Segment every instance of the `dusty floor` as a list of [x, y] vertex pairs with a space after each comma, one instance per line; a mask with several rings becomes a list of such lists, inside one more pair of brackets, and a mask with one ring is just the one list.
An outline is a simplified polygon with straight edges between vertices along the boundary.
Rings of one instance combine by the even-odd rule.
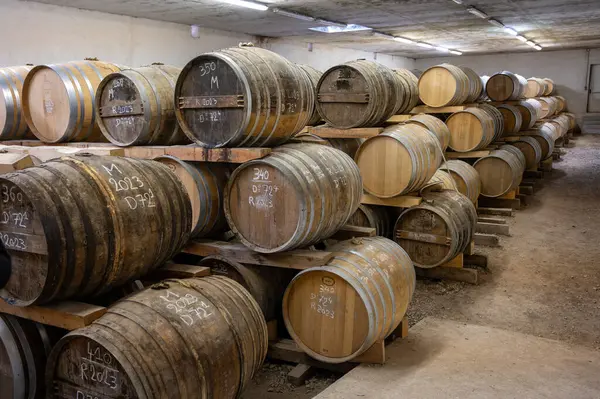
[[[555, 163], [553, 172], [545, 177], [527, 206], [509, 220], [512, 237], [501, 237], [502, 248], [477, 247], [476, 253], [488, 255], [489, 269], [478, 286], [444, 282], [419, 281], [409, 312], [411, 325], [428, 316], [500, 328], [600, 349], [600, 218], [600, 135], [578, 136], [575, 148], [568, 148], [563, 160]], [[267, 364], [244, 395], [244, 399], [310, 399], [336, 380], [331, 374], [318, 374], [303, 387], [295, 388], [285, 382], [285, 376], [291, 367]]]

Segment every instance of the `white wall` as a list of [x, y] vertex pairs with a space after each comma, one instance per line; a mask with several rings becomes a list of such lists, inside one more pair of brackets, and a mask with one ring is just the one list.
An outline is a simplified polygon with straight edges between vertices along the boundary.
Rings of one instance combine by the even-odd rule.
[[[567, 51], [537, 51], [529, 53], [513, 53], [477, 56], [468, 56], [433, 58], [415, 60], [416, 68], [423, 70], [430, 66], [445, 62], [460, 65], [469, 66], [481, 75], [489, 75], [503, 70], [507, 70], [527, 77], [549, 77], [556, 83], [556, 92], [567, 99], [568, 109], [580, 116], [586, 113], [587, 96], [586, 85], [586, 76], [588, 68], [586, 56], [586, 50], [569, 50]], [[600, 63], [600, 50], [590, 50], [590, 63]]]
[[[134, 67], [157, 62], [179, 66], [185, 65], [189, 60], [202, 53], [238, 45], [239, 42], [259, 41], [254, 36], [202, 28], [198, 39], [191, 38], [189, 26], [110, 14], [15, 0], [0, 0], [0, 36], [2, 40], [0, 47], [0, 66], [22, 65], [26, 63], [39, 64], [58, 63], [90, 57]], [[306, 43], [296, 42], [289, 40], [268, 40], [264, 46], [288, 58], [294, 62], [308, 64], [322, 71], [336, 64], [359, 58], [374, 59], [373, 53], [315, 44], [312, 52], [308, 52]], [[414, 60], [378, 54], [377, 61], [392, 67], [413, 67]]]

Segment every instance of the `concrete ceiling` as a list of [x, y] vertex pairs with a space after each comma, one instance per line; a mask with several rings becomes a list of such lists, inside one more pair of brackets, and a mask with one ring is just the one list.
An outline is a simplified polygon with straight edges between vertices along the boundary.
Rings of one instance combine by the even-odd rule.
[[[448, 0], [262, 0], [267, 5], [324, 19], [368, 26], [382, 32], [461, 51], [465, 54], [479, 54], [535, 50], [484, 20], [466, 11], [467, 5], [476, 7], [490, 16], [515, 29], [547, 50], [600, 47], [600, 0], [464, 0], [462, 6]], [[37, 2], [185, 24], [195, 24], [205, 27], [270, 37], [292, 37], [315, 43], [327, 43], [336, 46], [417, 58], [440, 56], [441, 52], [376, 37], [367, 32], [329, 34], [309, 31], [316, 24], [279, 15], [269, 11], [264, 12], [243, 8], [214, 0], [35, 0]]]

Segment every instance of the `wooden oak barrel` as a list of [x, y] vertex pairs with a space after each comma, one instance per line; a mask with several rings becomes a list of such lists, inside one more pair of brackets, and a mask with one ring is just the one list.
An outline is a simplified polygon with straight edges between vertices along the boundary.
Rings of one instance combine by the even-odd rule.
[[398, 111], [409, 94], [405, 92], [399, 77], [393, 70], [375, 62], [363, 60], [358, 60], [335, 66], [324, 72], [317, 86], [317, 109], [322, 118], [330, 125], [337, 128], [350, 128], [374, 126], [379, 126]]
[[556, 112], [558, 115], [566, 109], [566, 105], [567, 103], [565, 98], [561, 96], [555, 96], [553, 97], [557, 100], [558, 104]]
[[520, 109], [515, 106], [507, 104], [500, 104], [495, 107], [501, 112], [503, 118], [504, 126], [504, 135], [509, 135], [518, 133], [521, 129], [522, 124], [523, 120]]
[[267, 326], [259, 306], [246, 289], [231, 279], [218, 276], [165, 281], [133, 295], [109, 308], [106, 314], [89, 326], [72, 332], [59, 341], [50, 354], [46, 375], [49, 397], [76, 398], [179, 398], [184, 399], [207, 398], [237, 398], [261, 366], [266, 354], [268, 343]]
[[246, 246], [258, 252], [271, 253], [311, 245], [331, 236], [343, 226], [356, 210], [360, 204], [362, 193], [362, 184], [359, 170], [351, 158], [341, 151], [323, 145], [299, 143], [276, 147], [271, 154], [266, 157], [243, 164], [234, 171], [225, 190], [225, 215], [232, 230]]
[[169, 145], [186, 144], [190, 142], [179, 127], [174, 111], [174, 103], [173, 99], [175, 84], [181, 68], [163, 65], [152, 65], [145, 67], [124, 70], [106, 76], [100, 84], [96, 93], [95, 102], [99, 126], [105, 138], [115, 145], [123, 146], [138, 145]]
[[471, 85], [469, 77], [461, 68], [450, 64], [440, 64], [429, 68], [423, 72], [418, 81], [419, 95], [422, 102], [427, 105], [433, 107], [439, 107], [464, 104], [471, 94]]
[[97, 61], [86, 60], [60, 64], [42, 65], [34, 67], [28, 74], [24, 82], [23, 91], [23, 109], [26, 120], [29, 127], [38, 139], [46, 143], [53, 143], [74, 141], [83, 142], [91, 142], [106, 141], [98, 126], [95, 105], [95, 95], [100, 82], [109, 74], [120, 71], [123, 67], [114, 64]]
[[60, 330], [27, 320], [6, 314], [0, 314], [0, 397], [4, 399], [42, 399], [46, 398], [45, 380], [44, 376], [47, 358], [53, 346], [63, 334]]
[[493, 101], [499, 101], [518, 100], [523, 98], [527, 81], [519, 75], [504, 70], [503, 72], [497, 73], [491, 76], [487, 82], [486, 87], [486, 92], [489, 98]]
[[546, 84], [543, 80], [538, 78], [534, 77], [527, 79], [527, 85], [525, 93], [525, 98], [531, 98], [543, 96], [546, 89]]
[[407, 93], [403, 97], [404, 101], [403, 102], [396, 112], [396, 113], [401, 114], [407, 113], [411, 111], [419, 102], [419, 98], [418, 79], [410, 70], [406, 69], [393, 69], [402, 86], [405, 93]]
[[552, 123], [548, 121], [546, 122], [539, 122], [534, 126], [533, 131], [545, 131], [552, 135], [554, 141], [558, 140], [561, 136], [562, 138], [562, 133], [560, 125], [556, 123]]
[[542, 160], [546, 159], [551, 156], [554, 150], [555, 146], [555, 141], [553, 132], [546, 128], [542, 128], [529, 134], [529, 136], [537, 140], [540, 146], [541, 150], [541, 158]]
[[420, 193], [434, 191], [450, 190], [454, 190], [455, 188], [454, 180], [446, 170], [439, 168], [435, 173], [423, 189], [420, 190]]
[[451, 134], [449, 146], [452, 150], [459, 152], [467, 152], [485, 148], [494, 140], [497, 130], [496, 121], [491, 114], [479, 108], [471, 107], [461, 111], [456, 112], [449, 116], [446, 122]]
[[380, 198], [389, 198], [419, 190], [429, 181], [439, 167], [442, 161], [442, 156], [438, 139], [432, 132], [416, 124], [393, 125], [387, 128], [380, 134], [365, 141], [358, 150], [355, 159], [361, 173], [364, 190]]
[[557, 116], [555, 116], [552, 121], [557, 123], [561, 126], [561, 130], [566, 134], [568, 131], [572, 129], [572, 125], [573, 125], [571, 116], [565, 114], [561, 114]]
[[464, 252], [473, 239], [477, 218], [477, 213], [474, 205], [467, 197], [453, 190], [446, 190], [441, 192], [431, 192], [422, 195], [425, 201], [420, 205], [405, 210], [398, 219], [394, 228], [394, 239], [409, 255], [415, 266], [423, 268], [431, 268], [442, 265]]
[[450, 140], [450, 132], [447, 126], [443, 121], [436, 117], [432, 115], [424, 114], [419, 114], [411, 117], [406, 123], [412, 123], [417, 124], [427, 129], [433, 133], [437, 136], [440, 142], [442, 150], [445, 152], [449, 144]]
[[308, 65], [298, 64], [298, 66], [307, 76], [311, 84], [314, 94], [314, 107], [313, 112], [307, 124], [309, 126], [315, 126], [319, 124], [322, 120], [322, 119], [317, 110], [316, 103], [316, 92], [318, 83], [323, 73]]
[[537, 170], [539, 164], [542, 159], [543, 153], [541, 146], [535, 138], [527, 136], [521, 136], [518, 141], [512, 142], [509, 144], [517, 148], [522, 152], [525, 157], [526, 163], [526, 170]]
[[23, 84], [26, 76], [33, 66], [17, 66], [13, 67], [8, 67], [0, 68], [0, 140], [36, 139], [28, 127], [23, 113], [22, 96]]
[[554, 91], [555, 85], [553, 80], [548, 78], [543, 78], [543, 80], [546, 86], [543, 95], [546, 96], [551, 95]]
[[377, 340], [382, 340], [394, 331], [405, 315], [415, 289], [415, 272], [411, 260], [404, 250], [392, 241], [382, 237], [368, 237], [341, 242], [330, 248], [335, 256], [324, 266], [303, 270], [292, 281], [286, 291], [283, 302], [283, 316], [288, 331], [299, 347], [313, 358], [328, 363], [341, 363], [352, 359], [369, 349]]
[[468, 67], [464, 66], [458, 66], [465, 74], [468, 78], [469, 82], [469, 94], [465, 102], [468, 103], [473, 103], [478, 101], [481, 96], [483, 91], [484, 91], [484, 87], [480, 76], [472, 69]]
[[547, 118], [553, 116], [556, 112], [558, 108], [559, 104], [559, 102], [553, 97], [540, 97], [536, 99], [541, 103], [542, 107], [542, 114], [543, 114], [542, 118]]
[[479, 175], [476, 169], [466, 162], [459, 160], [449, 160], [440, 168], [443, 170], [448, 170], [454, 180], [456, 189], [462, 194], [466, 196], [475, 204], [481, 192], [481, 183]]
[[361, 204], [354, 214], [350, 218], [346, 224], [362, 227], [370, 227], [376, 229], [376, 235], [388, 238], [390, 238], [392, 233], [391, 217], [387, 207]]
[[490, 100], [488, 96], [485, 88], [490, 77], [488, 75], [484, 75], [480, 77], [482, 82], [483, 88], [480, 98], [479, 97], [478, 102], [482, 102]]
[[25, 306], [76, 297], [87, 297], [100, 294], [141, 276], [165, 263], [187, 242], [191, 228], [191, 205], [184, 188], [174, 174], [165, 166], [157, 162], [119, 157], [103, 157], [86, 154], [63, 158], [13, 173], [2, 175], [0, 181], [1, 208], [3, 217], [8, 223], [0, 225], [1, 238], [12, 258], [12, 272], [7, 284], [0, 289], [0, 297], [12, 305]]
[[521, 113], [522, 119], [522, 125], [521, 130], [528, 130], [532, 128], [538, 120], [542, 118], [543, 112], [542, 103], [536, 99], [528, 99], [524, 101], [521, 101], [515, 105]]
[[282, 144], [306, 126], [313, 113], [314, 105], [314, 90], [308, 77], [304, 71], [278, 54], [264, 49], [253, 47], [239, 47], [226, 49], [201, 55], [189, 62], [183, 69], [178, 79], [175, 90], [175, 104], [177, 120], [185, 134], [198, 145], [205, 147], [248, 147], [273, 146]]
[[489, 155], [481, 158], [475, 162], [474, 167], [479, 174], [481, 183], [481, 195], [488, 197], [499, 197], [508, 193], [518, 187], [522, 179], [522, 176], [525, 170], [525, 158], [521, 151], [512, 146], [505, 145], [496, 150], [492, 151]]
[[179, 179], [185, 188], [191, 202], [192, 218], [191, 237], [199, 238], [206, 237], [213, 237], [228, 230], [227, 224], [224, 213], [223, 202], [224, 191], [229, 177], [233, 169], [229, 164], [221, 163], [187, 162], [171, 156], [165, 156], [154, 159], [167, 166]]
[[242, 285], [252, 296], [256, 301], [260, 308], [266, 320], [268, 321], [277, 319], [281, 313], [281, 305], [284, 291], [297, 271], [283, 268], [267, 267], [260, 267], [242, 264], [222, 256], [207, 256], [197, 263], [200, 266], [210, 267], [212, 274], [229, 278]]
[[499, 140], [504, 134], [505, 127], [504, 126], [504, 119], [502, 114], [499, 109], [495, 106], [487, 103], [479, 104], [479, 108], [490, 115], [492, 117], [494, 126], [494, 137], [492, 141]]

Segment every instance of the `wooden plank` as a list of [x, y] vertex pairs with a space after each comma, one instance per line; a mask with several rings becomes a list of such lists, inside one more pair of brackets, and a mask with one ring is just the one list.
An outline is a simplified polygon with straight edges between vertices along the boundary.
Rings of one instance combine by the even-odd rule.
[[463, 282], [471, 284], [478, 284], [478, 271], [475, 269], [464, 268], [448, 267], [437, 267], [429, 269], [415, 268], [417, 276], [433, 279], [439, 279]]
[[503, 218], [496, 217], [480, 216], [478, 218], [478, 222], [486, 223], [503, 224], [507, 224], [507, 220]]
[[390, 198], [379, 198], [374, 196], [370, 194], [364, 193], [361, 202], [364, 204], [387, 206], [394, 207], [407, 208], [415, 206], [420, 205], [422, 201], [422, 197], [412, 196], [401, 196]]
[[404, 122], [410, 119], [413, 115], [408, 115], [404, 114], [402, 115], [394, 115], [387, 120], [386, 123], [399, 123]]
[[180, 279], [188, 278], [209, 276], [211, 272], [210, 268], [201, 266], [171, 263], [169, 263], [164, 266], [154, 271], [150, 274], [150, 279], [154, 279], [159, 280], [171, 278]]
[[269, 341], [276, 341], [279, 339], [278, 334], [278, 324], [276, 319], [272, 320], [267, 321], [267, 325], [268, 337]]
[[524, 206], [527, 206], [528, 202], [528, 198], [527, 196], [523, 194], [519, 194], [518, 196], [517, 194], [517, 199], [521, 200], [520, 201], [520, 204]]
[[533, 186], [529, 186], [521, 185], [523, 186], [519, 186], [519, 192], [526, 195], [532, 195], [534, 194], [534, 190]]
[[334, 128], [327, 126], [318, 126], [316, 127], [309, 127], [308, 131], [310, 134], [314, 134], [322, 138], [368, 138], [376, 136], [380, 134], [384, 129], [379, 127], [362, 128], [340, 129]]
[[475, 244], [480, 246], [499, 247], [500, 245], [500, 240], [498, 236], [496, 235], [491, 234], [475, 233], [474, 236], [474, 240]]
[[317, 372], [315, 367], [304, 364], [297, 364], [295, 368], [290, 371], [287, 376], [287, 381], [295, 386], [301, 386]]
[[[199, 147], [194, 147], [194, 157], [193, 161], [218, 162], [241, 164], [253, 160], [262, 158], [268, 155], [272, 152], [272, 148], [215, 148], [211, 149]], [[169, 149], [169, 153], [171, 154], [171, 149]]]
[[546, 159], [542, 161], [541, 160], [540, 167], [543, 172], [552, 172], [553, 168], [553, 159], [554, 158], [550, 157]]
[[491, 151], [489, 150], [478, 150], [480, 151], [460, 152], [446, 152], [444, 156], [448, 159], [458, 159], [477, 158], [481, 158], [489, 155]]
[[379, 364], [384, 364], [386, 360], [385, 349], [385, 341], [378, 341], [363, 353], [352, 360], [352, 362], [360, 363]]
[[429, 114], [452, 113], [462, 111], [470, 107], [477, 106], [474, 104], [466, 104], [464, 105], [453, 106], [437, 107], [432, 107], [424, 105], [420, 105], [413, 108], [410, 112], [411, 114], [415, 114], [424, 113]]
[[464, 261], [465, 265], [481, 267], [482, 268], [487, 268], [488, 266], [488, 260], [487, 256], [481, 255], [476, 255], [472, 254], [474, 255], [465, 256]]
[[505, 208], [497, 207], [499, 208], [489, 207], [478, 207], [477, 210], [478, 214], [483, 215], [507, 216], [514, 216], [514, 210], [511, 208]]
[[74, 301], [66, 301], [48, 305], [23, 307], [12, 306], [3, 301], [0, 301], [0, 312], [24, 318], [29, 320], [48, 325], [68, 330], [73, 330], [87, 326], [105, 314], [107, 308]]
[[501, 235], [510, 236], [510, 226], [506, 224], [499, 224], [482, 222], [478, 222], [476, 226], [476, 233], [492, 234], [496, 234]]
[[333, 364], [321, 362], [312, 358], [305, 353], [297, 346], [293, 340], [289, 339], [283, 339], [276, 342], [270, 342], [267, 356], [272, 359], [294, 363], [310, 365], [318, 368], [332, 371], [345, 373], [353, 369], [358, 364], [352, 363]]
[[520, 199], [510, 199], [488, 198], [481, 198], [477, 201], [482, 207], [493, 208], [507, 208], [511, 209], [516, 210], [520, 209]]
[[474, 253], [475, 247], [475, 243], [473, 239], [470, 244], [467, 247], [464, 252], [464, 255], [471, 255]]
[[543, 178], [543, 172], [541, 171], [525, 171], [523, 175], [526, 178], [534, 178], [539, 179]]
[[357, 226], [349, 225], [345, 225], [339, 230], [330, 238], [336, 240], [346, 240], [358, 237], [372, 237], [376, 236], [376, 228]]
[[498, 199], [515, 199], [517, 194], [518, 194], [518, 189], [515, 189], [506, 194], [499, 197], [496, 198]]
[[461, 253], [450, 261], [439, 267], [450, 268], [462, 268], [464, 265], [463, 260], [464, 262], [464, 255], [465, 254]]
[[268, 254], [263, 254], [250, 250], [241, 243], [237, 242], [227, 242], [217, 241], [200, 240], [196, 241], [191, 241], [181, 252], [201, 256], [220, 255], [237, 261], [241, 263], [296, 269], [301, 270], [312, 267], [325, 265], [333, 256], [332, 252], [323, 251], [295, 250], [282, 253]]
[[8, 173], [34, 166], [33, 162], [30, 156], [26, 154], [12, 153], [0, 153], [0, 174]]

